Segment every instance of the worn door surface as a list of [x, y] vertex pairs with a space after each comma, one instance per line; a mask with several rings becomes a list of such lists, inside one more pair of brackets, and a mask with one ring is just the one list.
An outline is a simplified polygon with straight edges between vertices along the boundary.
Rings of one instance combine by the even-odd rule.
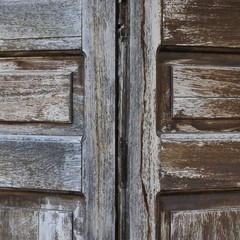
[[[239, 239], [240, 209], [239, 193], [240, 167], [240, 147], [239, 143], [240, 113], [239, 97], [240, 83], [240, 57], [239, 53], [240, 41], [239, 31], [240, 21], [239, 15], [240, 7], [239, 1], [223, 0], [154, 0], [146, 1], [124, 1], [126, 16], [123, 26], [130, 31], [122, 31], [122, 38], [120, 42], [122, 54], [120, 60], [125, 56], [127, 64], [122, 64], [122, 71], [123, 85], [127, 86], [127, 90], [123, 92], [122, 102], [128, 101], [127, 108], [123, 108], [123, 123], [122, 136], [126, 138], [128, 159], [127, 164], [128, 168], [127, 175], [122, 173], [121, 206], [125, 213], [122, 217], [122, 239], [152, 239], [173, 240]], [[121, 164], [126, 164], [123, 157]], [[124, 216], [129, 220], [124, 222]]]
[[[115, 187], [114, 183], [115, 163], [114, 159], [115, 153], [114, 134], [115, 118], [114, 88], [115, 62], [115, 4], [110, 2], [107, 6], [96, 1], [66, 0], [32, 0], [28, 1], [16, 0], [0, 0], [0, 240], [18, 239], [22, 240], [29, 239], [51, 240], [56, 239], [115, 239], [115, 233]], [[107, 31], [111, 42], [103, 41], [102, 31]], [[111, 182], [112, 186], [106, 186], [107, 181]], [[107, 52], [101, 50], [107, 46]]]

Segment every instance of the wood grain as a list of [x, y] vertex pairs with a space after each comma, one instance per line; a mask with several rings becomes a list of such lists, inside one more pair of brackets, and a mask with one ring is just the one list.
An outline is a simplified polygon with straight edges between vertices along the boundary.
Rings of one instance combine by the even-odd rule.
[[69, 49], [69, 44], [73, 50], [74, 49], [81, 48], [81, 0], [71, 0], [67, 1], [61, 0], [42, 0], [37, 2], [33, 0], [27, 1], [12, 0], [6, 1], [1, 0], [0, 19], [1, 24], [0, 45], [2, 51], [23, 50], [38, 50]]
[[81, 191], [81, 137], [65, 137], [15, 136], [0, 136], [0, 186], [3, 188], [18, 188], [39, 189], [56, 190], [77, 191]]
[[218, 1], [212, 0], [163, 0], [163, 45], [198, 46], [202, 46], [227, 47], [231, 48], [240, 46], [240, 22], [239, 18], [240, 2], [233, 0]]
[[240, 226], [239, 228], [240, 220], [240, 209], [238, 208], [236, 209], [220, 210], [205, 210], [187, 211], [171, 212], [171, 239], [176, 240], [183, 239], [181, 240], [194, 239], [198, 240], [211, 239], [236, 239], [236, 240], [240, 238]]
[[171, 133], [192, 132], [198, 133], [205, 132], [235, 132], [240, 130], [239, 125], [239, 95], [240, 91], [239, 82], [239, 55], [235, 54], [187, 52], [177, 52], [163, 51], [159, 50], [158, 55], [157, 105], [157, 128], [158, 134], [173, 132]]
[[71, 74], [64, 72], [59, 72], [43, 71], [24, 71], [20, 72], [16, 71], [12, 72], [0, 72], [0, 121], [19, 122], [47, 122], [66, 123], [70, 123], [72, 118], [71, 114], [72, 104], [72, 87]]
[[194, 66], [188, 65], [172, 65], [172, 72], [173, 98], [182, 98], [184, 97], [189, 98], [193, 97], [212, 98], [226, 98], [224, 97], [238, 98], [240, 95], [240, 81], [239, 77], [240, 73], [240, 68], [238, 67], [219, 66], [203, 65]]
[[38, 239], [38, 211], [35, 211], [30, 209], [26, 209], [16, 208], [18, 209], [10, 208], [1, 208], [0, 211], [0, 238], [3, 239], [24, 239], [29, 240], [34, 239]]
[[234, 118], [239, 119], [240, 117], [240, 98], [173, 98], [173, 105], [172, 114], [173, 118], [180, 119], [225, 119], [223, 118], [234, 119]]
[[[158, 146], [160, 140], [156, 134], [156, 53], [161, 41], [160, 24], [161, 26], [161, 1], [157, 0], [150, 0], [146, 1], [143, 0], [139, 1], [127, 1], [128, 10], [126, 26], [127, 40], [123, 39], [120, 47], [121, 55], [128, 57], [120, 67], [121, 71], [120, 79], [125, 78], [128, 88], [119, 90], [123, 91], [127, 91], [129, 96], [128, 105], [124, 107], [127, 111], [127, 126], [122, 124], [122, 128], [127, 132], [127, 143], [128, 147], [126, 163], [127, 171], [126, 169], [127, 180], [126, 189], [124, 192], [124, 185], [119, 185], [122, 189], [122, 197], [127, 202], [125, 207], [122, 208], [125, 214], [126, 228], [122, 240], [129, 239], [156, 239], [155, 235], [156, 229], [156, 214], [155, 210], [156, 202], [156, 194], [160, 191], [159, 170], [159, 163], [158, 156], [160, 150]], [[119, 119], [120, 125], [123, 119]], [[123, 94], [124, 98], [124, 104], [126, 95]]]
[[197, 137], [193, 135], [171, 136], [162, 136], [161, 171], [161, 185], [163, 190], [188, 190], [233, 188], [238, 188], [240, 184], [239, 178], [240, 170], [239, 172], [240, 152], [240, 140], [238, 134], [230, 135], [226, 134], [224, 135], [216, 134], [215, 136], [209, 135], [198, 135]]
[[157, 200], [158, 210], [157, 209], [159, 224], [158, 235], [157, 239], [162, 239], [166, 240], [175, 239], [195, 239], [199, 240], [212, 239], [239, 239], [239, 215], [240, 197], [239, 192], [230, 191], [228, 192], [219, 192], [197, 193], [192, 194], [188, 193], [163, 195], [159, 195]]
[[39, 216], [39, 240], [47, 240], [45, 239], [54, 240], [56, 239], [61, 240], [72, 240], [73, 238], [72, 234], [73, 230], [72, 214], [71, 212], [63, 211], [49, 210], [45, 210], [47, 211], [40, 211]]
[[[12, 135], [65, 135], [69, 136], [74, 135], [76, 136], [83, 135], [84, 117], [84, 63], [82, 55], [78, 56], [63, 55], [55, 56], [50, 53], [47, 53], [48, 57], [45, 57], [46, 53], [37, 57], [10, 57], [0, 59], [0, 75], [4, 76], [5, 74], [9, 78], [14, 77], [16, 73], [23, 78], [25, 76], [29, 78], [29, 74], [35, 76], [35, 82], [31, 82], [34, 78], [29, 79], [28, 84], [25, 85], [19, 80], [9, 83], [19, 93], [15, 98], [21, 98], [20, 93], [26, 91], [26, 96], [22, 96], [25, 101], [29, 103], [29, 99], [33, 99], [41, 108], [42, 101], [49, 105], [48, 101], [44, 100], [45, 98], [53, 102], [56, 109], [46, 113], [46, 120], [50, 115], [58, 121], [59, 117], [68, 118], [71, 120], [71, 124], [60, 122], [37, 122], [36, 120], [29, 122], [0, 122], [0, 133], [3, 135], [13, 134]], [[3, 93], [9, 93], [15, 94], [14, 90], [9, 89], [5, 89], [5, 84], [0, 84], [3, 90], [0, 94], [0, 97], [7, 99], [8, 95]], [[13, 114], [19, 113], [20, 117], [25, 112], [26, 118], [30, 120], [32, 117], [27, 116], [28, 108], [22, 114], [14, 105], [15, 113], [10, 111], [4, 112], [10, 116]], [[54, 83], [61, 83], [56, 79], [63, 78], [66, 76], [67, 80], [61, 80], [63, 83], [67, 81], [69, 82], [69, 90], [66, 84], [61, 87], [56, 87]], [[65, 99], [65, 112], [62, 116], [64, 104], [55, 100], [58, 95], [58, 100]], [[56, 92], [49, 92], [51, 84], [46, 79], [52, 79], [52, 89]], [[33, 106], [31, 106], [33, 113], [41, 113]], [[69, 96], [64, 93], [60, 93], [59, 91], [69, 91]], [[22, 87], [21, 91], [17, 87], [17, 82]], [[38, 79], [37, 75], [41, 75], [42, 82]], [[36, 86], [44, 88], [41, 92]], [[35, 94], [39, 99], [33, 98], [32, 94]], [[24, 106], [24, 103], [19, 102], [19, 105]], [[30, 86], [27, 91], [26, 86]], [[0, 103], [3, 107], [4, 102]], [[58, 113], [54, 110], [59, 110], [59, 113]], [[64, 116], [66, 112], [68, 116]]]
[[1, 191], [0, 195], [0, 235], [1, 239], [39, 239], [44, 240], [48, 239], [50, 240], [61, 239], [82, 240], [84, 236], [85, 205], [83, 197], [71, 195], [60, 194], [20, 192], [6, 191]]
[[84, 172], [83, 185], [83, 193], [86, 197], [87, 205], [87, 216], [85, 224], [86, 228], [85, 239], [116, 239], [116, 150], [116, 120], [116, 88], [117, 84], [116, 77], [116, 2], [111, 0], [104, 1], [94, 0], [83, 1], [82, 9], [83, 9], [83, 50], [85, 54], [85, 94], [84, 117], [83, 165]]
[[198, 118], [202, 119], [233, 118], [240, 118], [240, 110], [239, 106], [240, 102], [240, 91], [239, 68], [233, 68], [225, 67], [219, 68], [208, 66], [190, 67], [192, 66], [172, 66], [172, 96], [173, 94], [172, 114], [173, 118], [183, 119], [185, 118], [190, 119], [194, 119]]

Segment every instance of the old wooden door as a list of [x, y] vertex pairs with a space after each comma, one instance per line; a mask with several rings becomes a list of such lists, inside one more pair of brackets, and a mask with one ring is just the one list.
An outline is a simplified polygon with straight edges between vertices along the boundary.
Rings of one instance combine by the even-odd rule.
[[127, 88], [121, 94], [123, 105], [121, 114], [123, 126], [121, 130], [123, 149], [127, 149], [127, 154], [122, 156], [120, 164], [129, 170], [121, 172], [120, 203], [122, 239], [195, 240], [218, 239], [240, 239], [240, 196], [239, 192], [240, 172], [240, 107], [239, 103], [240, 83], [240, 30], [240, 2], [233, 0], [164, 0], [135, 1], [122, 1], [122, 21], [120, 45], [120, 83]]
[[[0, 187], [0, 240], [18, 239], [22, 240], [31, 239], [53, 240], [82, 239], [115, 239], [115, 95], [115, 3], [111, 1], [107, 3], [97, 1], [65, 0], [0, 0]], [[104, 37], [104, 30], [109, 38]]]

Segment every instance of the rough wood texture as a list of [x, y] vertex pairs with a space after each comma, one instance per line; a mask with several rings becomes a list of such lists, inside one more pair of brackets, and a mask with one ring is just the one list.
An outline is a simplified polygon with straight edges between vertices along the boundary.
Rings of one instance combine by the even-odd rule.
[[[174, 98], [189, 97], [215, 98], [225, 98], [229, 97], [234, 98], [240, 97], [240, 81], [239, 77], [240, 73], [240, 68], [236, 67], [220, 66], [221, 67], [205, 65], [199, 66], [184, 65], [180, 66], [174, 65], [172, 68], [173, 96]], [[228, 64], [226, 61], [226, 65]]]
[[2, 208], [0, 210], [0, 238], [3, 239], [24, 239], [29, 240], [34, 239], [38, 239], [38, 212], [30, 209], [26, 209]]
[[72, 234], [73, 230], [72, 213], [70, 213], [72, 212], [47, 210], [48, 211], [40, 211], [39, 216], [39, 240], [47, 240], [45, 239], [54, 240], [56, 239], [61, 240], [72, 240], [73, 238]]
[[81, 137], [43, 137], [37, 136], [36, 137], [30, 136], [0, 136], [0, 186], [3, 188], [20, 188], [56, 190], [77, 191], [81, 191]]
[[[45, 71], [23, 71], [21, 72], [8, 70], [10, 72], [0, 72], [0, 115], [0, 121], [19, 122], [47, 122], [66, 123], [70, 123], [72, 118], [71, 114], [72, 100], [71, 78], [70, 73]], [[0, 69], [1, 67], [1, 61], [0, 63]]]
[[83, 144], [83, 158], [84, 180], [83, 193], [86, 197], [87, 201], [87, 207], [86, 232], [85, 239], [101, 239], [112, 240], [116, 238], [115, 224], [116, 222], [116, 162], [116, 143], [115, 139], [116, 129], [116, 93], [115, 95], [116, 86], [116, 2], [111, 0], [104, 1], [94, 0], [83, 1], [83, 50], [85, 54], [85, 94], [85, 134]]
[[16, 192], [12, 192], [2, 191], [0, 199], [0, 238], [4, 240], [7, 239], [17, 239], [21, 240], [23, 239], [30, 240], [34, 239], [43, 240], [57, 240], [55, 239], [64, 240], [82, 240], [84, 235], [83, 228], [85, 205], [82, 197], [70, 195], [47, 194], [23, 192], [20, 193]]
[[240, 92], [239, 81], [239, 55], [235, 54], [207, 53], [169, 52], [160, 50], [158, 53], [158, 68], [157, 72], [158, 76], [157, 83], [157, 126], [158, 134], [173, 132], [229, 132], [239, 131], [240, 116], [239, 101]]
[[197, 46], [240, 47], [240, 21], [239, 17], [240, 5], [240, 1], [230, 0], [183, 0], [163, 0], [163, 45], [179, 45], [183, 46], [187, 45]]
[[156, 55], [157, 49], [160, 45], [160, 39], [161, 11], [160, 7], [161, 3], [159, 0], [137, 1], [128, 1], [129, 33], [129, 40], [127, 50], [127, 54], [128, 58], [126, 63], [127, 69], [127, 76], [129, 96], [129, 115], [127, 120], [128, 124], [128, 178], [126, 194], [127, 203], [126, 210], [127, 227], [124, 239], [155, 239], [156, 222], [155, 213], [156, 194], [160, 191], [159, 170], [159, 162], [158, 158], [159, 152], [159, 139], [156, 134], [156, 110], [155, 106], [156, 100]]
[[1, 0], [0, 18], [1, 26], [0, 43], [1, 51], [26, 50], [48, 50], [59, 49], [57, 50], [66, 49], [77, 49], [81, 48], [81, 0], [43, 0], [39, 1], [31, 0], [30, 1], [12, 0], [5, 1]]
[[175, 136], [167, 135], [162, 135], [161, 170], [161, 182], [162, 190], [196, 190], [205, 189], [238, 188], [240, 185], [240, 177], [239, 179], [240, 171], [239, 167], [240, 159], [240, 139], [238, 134], [228, 135], [230, 134], [218, 134], [214, 135], [197, 135], [199, 136], [191, 135], [179, 135]]
[[193, 239], [197, 240], [214, 239], [229, 239], [236, 240], [240, 238], [240, 226], [239, 228], [240, 220], [240, 209], [216, 210], [205, 210], [191, 211], [187, 211], [171, 212], [171, 240], [184, 240]]
[[[67, 54], [65, 55], [55, 56], [51, 53], [44, 53], [38, 57], [20, 57], [4, 58], [0, 59], [0, 64], [1, 68], [0, 72], [2, 75], [6, 75], [12, 78], [16, 74], [22, 76], [35, 75], [35, 82], [32, 82], [33, 78], [29, 79], [28, 85], [21, 81], [18, 76], [15, 82], [8, 82], [14, 89], [6, 88], [4, 81], [0, 84], [3, 89], [0, 94], [0, 98], [13, 101], [11, 99], [23, 99], [23, 101], [19, 101], [19, 103], [11, 109], [16, 111], [7, 111], [8, 119], [12, 116], [18, 117], [23, 119], [22, 114], [28, 120], [35, 121], [35, 122], [22, 123], [16, 122], [0, 122], [0, 134], [5, 135], [19, 135], [68, 135], [66, 136], [74, 135], [76, 136], [83, 135], [84, 117], [84, 67], [83, 56], [71, 56]], [[53, 119], [57, 120], [66, 118], [71, 120], [71, 124], [67, 123], [37, 122], [33, 119], [33, 116], [28, 116], [29, 108], [25, 109], [24, 102], [25, 100], [25, 105], [30, 102], [29, 98], [33, 100], [32, 102], [38, 103], [38, 109], [34, 106], [31, 107], [33, 113], [38, 117]], [[54, 109], [44, 115], [40, 112], [42, 103], [47, 99], [54, 104]], [[53, 85], [52, 88], [55, 92], [52, 91], [48, 82], [43, 79], [53, 79], [52, 84], [57, 80], [56, 84], [60, 82], [56, 79], [65, 75], [67, 79], [62, 81], [70, 83], [57, 87]], [[65, 100], [65, 104], [60, 102], [56, 102], [55, 97], [59, 100]], [[40, 74], [45, 77], [40, 81], [37, 77]], [[22, 105], [23, 112], [17, 109]], [[69, 92], [69, 97], [66, 95], [65, 90]], [[9, 99], [9, 94], [10, 92], [13, 96]], [[5, 102], [1, 102], [0, 105], [4, 106]], [[44, 55], [48, 54], [50, 57], [44, 57]], [[15, 98], [15, 93], [20, 92]], [[31, 95], [35, 93], [35, 98]], [[24, 93], [24, 96], [18, 96]], [[18, 88], [22, 85], [22, 89]], [[26, 89], [27, 85], [30, 89]], [[38, 88], [42, 87], [42, 91]], [[49, 110], [53, 107], [49, 106]], [[47, 106], [50, 103], [46, 102]], [[65, 105], [65, 112], [63, 112], [64, 108]], [[4, 117], [2, 113], [2, 119]]]
[[157, 239], [161, 240], [180, 239], [186, 240], [193, 239], [199, 240], [212, 239], [231, 239], [235, 240], [239, 239], [239, 227], [240, 215], [239, 217], [240, 196], [238, 192], [224, 192], [222, 193], [208, 193], [196, 194], [160, 195], [158, 197], [158, 218], [159, 222], [158, 235]]
[[233, 118], [240, 118], [240, 110], [239, 106], [240, 102], [240, 91], [239, 68], [230, 68], [226, 67], [220, 68], [205, 66], [198, 67], [190, 66], [172, 66], [172, 92], [173, 97], [172, 112], [173, 118], [178, 118], [182, 119], [186, 118], [191, 119], [202, 118], [200, 119]]
[[186, 118], [187, 119], [204, 119], [233, 118], [240, 119], [240, 99], [232, 98], [218, 98], [214, 99], [208, 98], [174, 98], [173, 103], [173, 118], [182, 119]]

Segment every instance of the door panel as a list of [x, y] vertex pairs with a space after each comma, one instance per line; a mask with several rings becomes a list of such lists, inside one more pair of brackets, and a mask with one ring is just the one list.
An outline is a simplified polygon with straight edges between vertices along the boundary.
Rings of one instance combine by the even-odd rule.
[[170, 240], [171, 239], [181, 239], [185, 240], [190, 239], [202, 240], [209, 239], [229, 239], [237, 240], [240, 236], [239, 228], [240, 220], [240, 202], [239, 193], [235, 192], [225, 192], [223, 193], [210, 193], [194, 194], [164, 195], [158, 196], [159, 218], [160, 222], [158, 239]]
[[0, 239], [7, 240], [16, 239], [37, 239], [41, 240], [68, 239], [80, 240], [84, 238], [85, 204], [85, 198], [83, 194], [82, 167], [82, 143], [85, 133], [84, 109], [85, 105], [84, 62], [84, 56], [81, 45], [82, 27], [81, 0], [60, 0], [22, 1], [16, 0], [6, 1], [2, 0], [0, 11], [0, 147]]
[[239, 166], [240, 160], [240, 139], [238, 134], [232, 134], [231, 136], [227, 134], [223, 135], [219, 134], [212, 135], [204, 135], [204, 134], [196, 136], [192, 135], [182, 135], [184, 134], [176, 136], [166, 135], [162, 135], [162, 141], [161, 145], [162, 149], [161, 154], [161, 182], [162, 190], [197, 190], [216, 189], [239, 188], [240, 184], [240, 170]]
[[5, 188], [17, 188], [47, 190], [81, 191], [81, 170], [82, 166], [81, 151], [81, 137], [56, 137], [50, 136], [46, 137], [42, 136], [0, 136], [0, 187]]
[[24, 50], [55, 50], [78, 49], [81, 47], [81, 0], [42, 0], [37, 2], [33, 0], [29, 1], [12, 0], [8, 1], [1, 0], [0, 20], [1, 24], [1, 30], [0, 43], [1, 51]]
[[239, 17], [240, 3], [234, 0], [188, 0], [184, 1], [180, 0], [163, 0], [163, 45], [195, 46], [203, 46], [226, 47], [240, 47], [240, 29], [239, 25], [240, 21]]
[[235, 132], [239, 130], [240, 116], [239, 102], [240, 86], [239, 78], [240, 64], [240, 55], [236, 54], [186, 52], [158, 51], [157, 87], [157, 130], [159, 134], [163, 133], [186, 132], [190, 133], [213, 132]]
[[85, 211], [83, 198], [79, 196], [52, 194], [47, 194], [20, 192], [12, 192], [2, 191], [0, 201], [0, 238], [4, 240], [13, 239], [13, 240], [34, 239], [45, 240], [64, 239], [74, 239], [72, 240], [82, 239], [83, 235], [83, 223]]

